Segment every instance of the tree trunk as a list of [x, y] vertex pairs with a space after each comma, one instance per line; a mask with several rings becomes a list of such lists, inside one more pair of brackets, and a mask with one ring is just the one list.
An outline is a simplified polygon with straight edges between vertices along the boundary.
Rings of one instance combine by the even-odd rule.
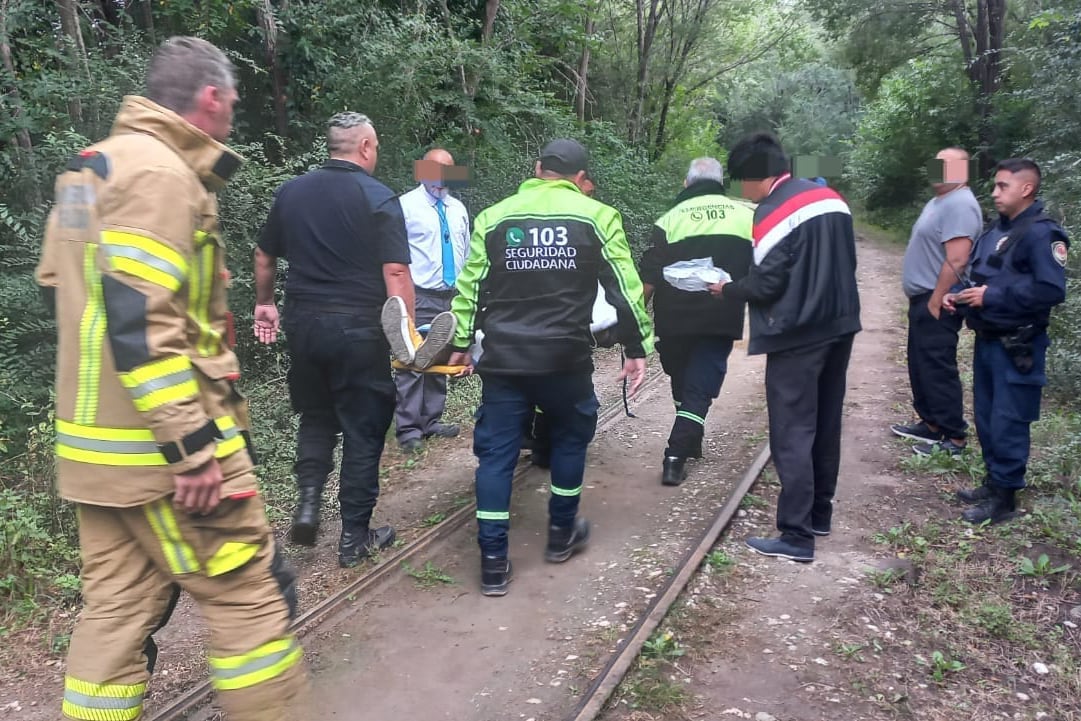
[[[11, 80], [11, 84], [3, 89], [8, 102], [3, 104], [3, 108], [16, 124], [26, 114], [16, 78], [15, 69], [8, 34], [9, 0], [0, 0], [0, 62]], [[28, 129], [21, 127], [15, 131], [14, 137], [21, 156], [25, 158], [27, 167], [34, 173], [35, 165], [32, 140]], [[31, 185], [33, 189], [32, 199], [37, 205], [41, 203], [40, 185], [36, 180]]]
[[263, 32], [264, 58], [271, 77], [272, 86], [275, 127], [278, 136], [284, 138], [288, 136], [288, 122], [286, 84], [284, 75], [278, 55], [278, 38], [276, 16], [274, 8], [271, 0], [262, 0], [261, 4], [257, 9], [257, 16], [259, 24]]
[[[5, 93], [10, 99], [9, 111], [12, 119], [16, 121], [25, 113], [20, 91], [17, 84], [15, 71], [7, 29], [9, 0], [0, 0], [0, 60], [12, 81], [10, 86], [5, 89]], [[21, 128], [15, 134], [16, 144], [25, 151], [32, 151], [33, 147], [28, 129]]]
[[152, 0], [141, 0], [142, 12], [146, 31], [151, 42], [156, 46], [157, 43], [155, 35]]
[[583, 45], [577, 72], [576, 93], [575, 103], [578, 122], [585, 122], [585, 118], [588, 89], [588, 77], [591, 49], [589, 39], [595, 29], [595, 19], [591, 16], [587, 16], [585, 23], [585, 30], [586, 40]]
[[958, 28], [958, 35], [966, 62], [966, 73], [977, 93], [976, 104], [978, 123], [979, 161], [981, 176], [989, 174], [996, 161], [990, 151], [997, 138], [992, 120], [994, 96], [1002, 86], [1002, 69], [1001, 54], [1004, 40], [1005, 0], [977, 0], [975, 25], [970, 22], [964, 10], [963, 0], [951, 0], [951, 5]]
[[494, 31], [494, 26], [499, 9], [500, 4], [500, 0], [486, 0], [485, 7], [485, 16], [484, 25], [482, 31], [482, 44], [487, 45], [490, 41]]
[[702, 28], [708, 14], [712, 8], [715, 0], [672, 0], [669, 6], [669, 21], [667, 35], [667, 53], [660, 112], [656, 131], [654, 136], [652, 156], [655, 161], [660, 157], [666, 145], [667, 121], [676, 89], [684, 81], [691, 56], [698, 47]]
[[[660, 14], [664, 9], [665, 0], [636, 0], [637, 40], [637, 63], [635, 97], [629, 120], [628, 137], [632, 144], [637, 143], [643, 130], [645, 105], [648, 88], [650, 62]], [[648, 1], [648, 12], [645, 5]]]
[[[90, 91], [93, 85], [86, 48], [82, 33], [77, 0], [57, 0], [64, 40], [69, 61], [69, 71], [74, 75], [81, 75], [85, 83], [86, 90]], [[76, 92], [68, 101], [69, 111], [73, 124], [82, 125], [84, 118], [81, 98]], [[91, 120], [94, 121], [96, 132], [97, 117], [96, 106], [91, 100]]]

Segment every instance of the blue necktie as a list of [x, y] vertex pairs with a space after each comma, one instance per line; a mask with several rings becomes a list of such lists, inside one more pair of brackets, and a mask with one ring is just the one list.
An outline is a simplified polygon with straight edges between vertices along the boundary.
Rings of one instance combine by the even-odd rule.
[[446, 214], [444, 200], [436, 199], [435, 207], [439, 216], [442, 242], [442, 280], [450, 288], [454, 288], [456, 278], [454, 253], [449, 226]]

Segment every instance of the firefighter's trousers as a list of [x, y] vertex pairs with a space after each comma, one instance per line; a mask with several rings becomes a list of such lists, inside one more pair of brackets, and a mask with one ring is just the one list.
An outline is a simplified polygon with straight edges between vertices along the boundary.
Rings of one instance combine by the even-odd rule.
[[84, 608], [71, 640], [66, 673], [63, 717], [88, 721], [133, 721], [140, 718], [156, 651], [151, 636], [166, 620], [180, 588], [195, 599], [210, 628], [209, 664], [212, 683], [230, 721], [289, 721], [307, 719], [307, 679], [300, 646], [288, 629], [295, 606], [294, 577], [279, 556], [259, 497], [224, 501], [209, 516], [193, 516], [173, 508], [171, 496], [140, 507], [112, 508], [82, 504], [78, 505]]

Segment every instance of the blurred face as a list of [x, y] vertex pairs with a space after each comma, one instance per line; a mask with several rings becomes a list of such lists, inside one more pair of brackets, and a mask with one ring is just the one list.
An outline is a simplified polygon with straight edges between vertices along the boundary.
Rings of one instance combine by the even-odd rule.
[[1011, 220], [1035, 201], [1036, 177], [1031, 171], [1020, 171], [1016, 173], [1012, 173], [1006, 170], [1000, 170], [996, 173], [992, 196], [996, 209]]
[[952, 149], [940, 151], [936, 156], [936, 160], [941, 161], [941, 182], [932, 182], [932, 188], [937, 195], [942, 195], [964, 185], [968, 182], [968, 157], [958, 151]]
[[418, 178], [429, 193], [436, 198], [446, 198], [449, 193], [446, 181], [442, 176], [441, 166], [454, 166], [454, 160], [448, 151], [437, 149], [427, 153], [421, 162], [417, 164]]

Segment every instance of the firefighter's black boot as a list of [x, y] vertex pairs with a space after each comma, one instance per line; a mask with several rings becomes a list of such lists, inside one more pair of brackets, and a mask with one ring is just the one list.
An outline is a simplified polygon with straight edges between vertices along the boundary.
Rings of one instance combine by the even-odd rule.
[[1011, 488], [1001, 488], [989, 485], [990, 492], [989, 497], [971, 508], [964, 511], [962, 515], [964, 520], [974, 524], [981, 524], [989, 521], [993, 525], [1013, 518], [1017, 516], [1015, 497], [1016, 490]]
[[567, 560], [575, 553], [583, 549], [587, 545], [590, 533], [590, 524], [585, 518], [577, 518], [571, 527], [549, 526], [548, 540], [545, 555], [545, 560], [552, 563], [561, 563]]
[[482, 594], [488, 596], [504, 596], [507, 592], [507, 588], [512, 576], [512, 566], [507, 556], [493, 556], [483, 555], [481, 567], [481, 586]]
[[297, 545], [311, 546], [315, 545], [320, 522], [321, 489], [313, 486], [301, 486], [299, 490], [299, 497], [298, 504], [294, 513], [291, 531], [291, 541]]
[[662, 484], [668, 486], [678, 486], [684, 482], [687, 478], [686, 463], [687, 458], [679, 456], [665, 456], [662, 468]]

